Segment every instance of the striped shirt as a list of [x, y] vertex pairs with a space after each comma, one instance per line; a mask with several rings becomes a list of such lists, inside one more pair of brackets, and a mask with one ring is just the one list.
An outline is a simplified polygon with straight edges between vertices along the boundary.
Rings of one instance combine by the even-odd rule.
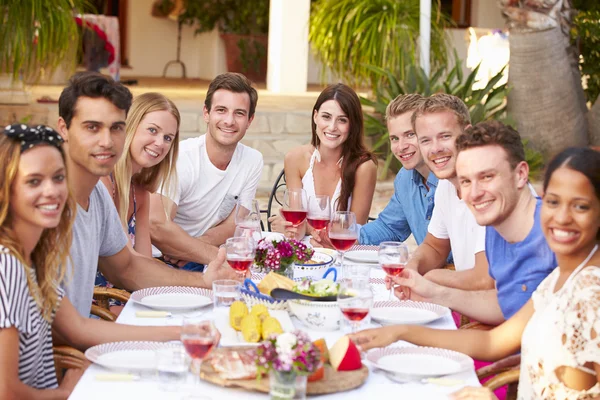
[[[28, 287], [25, 268], [17, 258], [10, 253], [7, 249], [0, 245], [0, 329], [15, 327], [19, 334], [19, 377], [22, 382], [34, 388], [40, 389], [57, 387], [57, 381], [53, 358], [51, 326], [42, 316], [41, 312], [30, 292]], [[59, 288], [59, 301], [65, 293]], [[32, 270], [33, 280], [37, 279]]]

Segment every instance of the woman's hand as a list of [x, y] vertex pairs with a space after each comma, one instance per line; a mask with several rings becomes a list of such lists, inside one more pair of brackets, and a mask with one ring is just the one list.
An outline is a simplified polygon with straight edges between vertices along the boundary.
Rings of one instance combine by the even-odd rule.
[[271, 223], [271, 231], [276, 232], [283, 233], [287, 237], [292, 238], [296, 238], [298, 232], [298, 228], [293, 226], [291, 222], [286, 221], [280, 213], [269, 217], [268, 221]]
[[79, 369], [80, 368], [74, 369], [68, 369], [65, 373], [63, 377], [62, 381], [59, 387], [61, 389], [67, 394], [67, 398], [71, 394], [75, 387], [78, 382], [89, 365], [89, 363], [85, 363], [83, 368]]
[[399, 325], [394, 326], [388, 326], [364, 330], [353, 334], [349, 335], [350, 339], [359, 347], [361, 351], [366, 351], [375, 348], [385, 347], [399, 340], [398, 335], [399, 330], [403, 328]]
[[451, 399], [458, 400], [498, 400], [490, 388], [484, 387], [466, 387], [452, 394], [451, 395]]

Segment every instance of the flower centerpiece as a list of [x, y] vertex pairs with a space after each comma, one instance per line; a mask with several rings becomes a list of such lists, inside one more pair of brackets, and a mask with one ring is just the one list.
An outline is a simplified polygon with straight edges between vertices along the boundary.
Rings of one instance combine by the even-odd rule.
[[321, 365], [321, 358], [319, 349], [311, 342], [307, 334], [301, 331], [287, 332], [277, 335], [272, 335], [257, 348], [255, 360], [259, 377], [266, 373], [270, 373], [270, 391], [271, 399], [281, 400], [286, 399], [304, 399], [306, 392], [307, 376], [315, 372]]
[[272, 239], [262, 238], [257, 245], [255, 255], [255, 265], [260, 268], [261, 272], [268, 272], [273, 271], [280, 274], [293, 278], [293, 269], [292, 265], [296, 262], [305, 262], [311, 259], [314, 252], [314, 250], [298, 240], [288, 238], [280, 239]]

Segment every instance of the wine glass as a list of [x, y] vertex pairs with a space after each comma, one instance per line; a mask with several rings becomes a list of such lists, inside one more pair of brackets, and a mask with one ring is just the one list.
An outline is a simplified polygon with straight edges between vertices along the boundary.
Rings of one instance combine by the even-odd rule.
[[192, 374], [194, 377], [194, 393], [190, 398], [196, 398], [211, 399], [199, 392], [199, 385], [200, 373], [202, 362], [212, 349], [217, 344], [218, 335], [218, 331], [211, 321], [188, 318], [184, 318], [181, 330], [181, 340], [187, 353], [192, 360], [191, 367]]
[[330, 220], [331, 211], [330, 202], [330, 197], [327, 195], [316, 195], [314, 196], [310, 196], [308, 202], [308, 208], [307, 221], [310, 226], [318, 233], [326, 228]]
[[235, 237], [227, 239], [225, 244], [227, 261], [230, 266], [243, 278], [254, 261], [255, 251], [255, 243], [252, 237], [240, 236], [242, 237]]
[[[399, 242], [391, 242], [381, 242], [378, 254], [378, 260], [381, 267], [386, 273], [390, 277], [398, 276], [402, 273], [409, 258], [409, 252], [408, 247], [406, 244]], [[392, 283], [390, 290], [389, 300], [393, 300], [394, 287]]]
[[368, 314], [373, 303], [373, 294], [368, 281], [362, 280], [343, 279], [340, 283], [337, 298], [337, 303], [343, 315], [351, 324], [352, 333], [356, 332], [361, 322]]
[[344, 253], [354, 245], [358, 237], [358, 227], [356, 221], [356, 217], [353, 212], [345, 211], [335, 211], [329, 224], [328, 236], [332, 244], [341, 255], [341, 260], [340, 264], [343, 269], [344, 263]]
[[257, 236], [259, 240], [262, 236], [260, 209], [258, 200], [252, 200], [250, 211], [239, 202], [237, 203], [234, 218], [236, 227], [234, 237], [244, 236], [254, 238]]
[[295, 189], [286, 189], [284, 193], [283, 206], [281, 212], [285, 220], [292, 223], [292, 227], [296, 227], [306, 219], [307, 213], [307, 198], [306, 191], [300, 187]]

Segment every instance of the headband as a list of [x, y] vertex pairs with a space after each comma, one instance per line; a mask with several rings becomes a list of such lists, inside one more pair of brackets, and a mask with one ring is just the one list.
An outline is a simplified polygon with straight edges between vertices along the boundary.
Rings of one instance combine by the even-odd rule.
[[10, 138], [18, 140], [21, 142], [21, 153], [37, 145], [42, 144], [52, 145], [60, 149], [64, 141], [58, 132], [49, 127], [42, 125], [31, 127], [24, 124], [13, 124], [5, 127], [4, 134]]

